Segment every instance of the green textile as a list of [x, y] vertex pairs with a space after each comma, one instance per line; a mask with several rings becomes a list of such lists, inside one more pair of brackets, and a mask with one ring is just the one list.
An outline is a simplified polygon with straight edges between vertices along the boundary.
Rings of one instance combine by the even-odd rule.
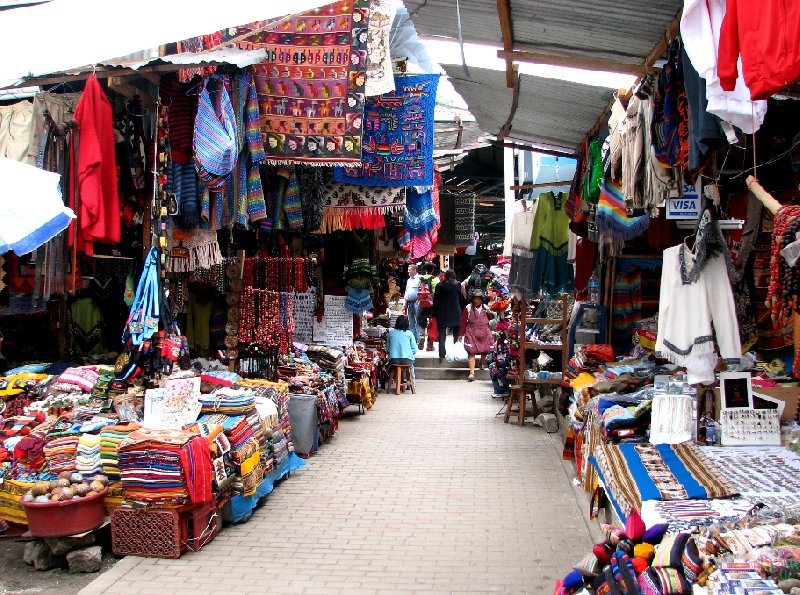
[[570, 219], [564, 209], [568, 197], [568, 193], [560, 193], [556, 195], [551, 192], [539, 194], [531, 238], [531, 250], [534, 254], [534, 259], [529, 288], [533, 295], [543, 291], [550, 295], [572, 290], [574, 283], [572, 268], [567, 261], [568, 253]]
[[589, 147], [583, 187], [582, 190], [582, 200], [594, 204], [598, 203], [600, 196], [600, 186], [604, 176], [602, 160], [602, 143], [599, 138], [595, 138], [590, 142]]

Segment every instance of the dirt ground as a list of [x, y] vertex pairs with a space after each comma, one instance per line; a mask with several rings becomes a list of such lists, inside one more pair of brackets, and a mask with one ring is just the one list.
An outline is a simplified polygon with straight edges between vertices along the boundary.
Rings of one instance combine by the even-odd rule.
[[[38, 571], [23, 562], [23, 555], [26, 541], [19, 537], [0, 537], [0, 595], [30, 593], [68, 595], [75, 594], [97, 577], [100, 573], [76, 574], [70, 574], [67, 569], [54, 569], [46, 571]], [[104, 555], [103, 564], [100, 572], [104, 572], [116, 562], [116, 558], [109, 553]], [[109, 549], [101, 537], [98, 544], [103, 546], [104, 552]]]

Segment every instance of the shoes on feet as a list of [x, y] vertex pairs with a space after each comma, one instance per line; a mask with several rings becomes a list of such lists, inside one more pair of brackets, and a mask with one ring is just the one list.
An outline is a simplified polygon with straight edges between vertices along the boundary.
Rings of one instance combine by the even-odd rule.
[[474, 375], [469, 375], [467, 379], [468, 382], [473, 382], [475, 380]]

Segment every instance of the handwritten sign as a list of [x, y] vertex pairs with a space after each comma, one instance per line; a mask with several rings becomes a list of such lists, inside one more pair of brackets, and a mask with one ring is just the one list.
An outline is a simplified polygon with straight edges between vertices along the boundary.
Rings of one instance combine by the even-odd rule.
[[314, 287], [308, 292], [294, 294], [294, 341], [307, 344], [313, 342], [313, 335], [316, 304], [316, 291]]
[[324, 316], [321, 323], [314, 319], [313, 336], [314, 342], [336, 347], [353, 345], [353, 314], [347, 311], [345, 307], [346, 296], [324, 295]]

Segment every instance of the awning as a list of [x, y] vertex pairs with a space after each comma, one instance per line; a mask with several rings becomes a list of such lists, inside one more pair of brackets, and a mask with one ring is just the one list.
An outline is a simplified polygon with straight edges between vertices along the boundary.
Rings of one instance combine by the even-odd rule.
[[261, 20], [273, 19], [314, 9], [331, 3], [325, 0], [293, 0], [289, 2], [262, 2], [251, 0], [227, 0], [223, 2], [202, 0], [189, 3], [159, 0], [140, 0], [128, 7], [118, 6], [105, 0], [53, 0], [45, 4], [7, 10], [2, 13], [3, 33], [0, 37], [0, 86], [9, 86], [23, 79], [100, 63], [141, 50]]
[[12, 249], [18, 255], [28, 254], [66, 229], [75, 215], [72, 210], [64, 206], [59, 185], [60, 175], [6, 158], [0, 158], [0, 255]]

